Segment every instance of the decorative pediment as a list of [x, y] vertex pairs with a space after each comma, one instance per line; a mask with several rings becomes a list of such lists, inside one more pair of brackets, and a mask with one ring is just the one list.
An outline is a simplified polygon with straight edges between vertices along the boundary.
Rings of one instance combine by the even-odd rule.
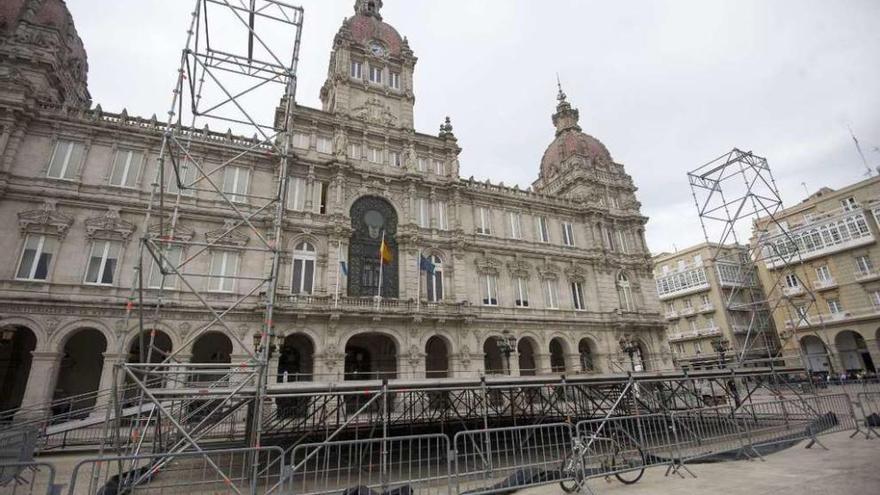
[[586, 271], [579, 265], [575, 265], [573, 264], [565, 269], [565, 273], [569, 280], [573, 282], [586, 282]]
[[531, 278], [530, 277], [531, 266], [528, 263], [521, 260], [512, 260], [507, 263], [507, 267], [512, 277], [517, 277], [527, 279]]
[[172, 228], [171, 222], [166, 220], [161, 227], [164, 232], [160, 233], [160, 224], [156, 223], [150, 226], [148, 233], [151, 238], [166, 238], [171, 237], [175, 240], [183, 241], [187, 242], [192, 240], [195, 235], [195, 230], [188, 226], [179, 222]]
[[383, 104], [378, 98], [373, 97], [369, 99], [362, 105], [351, 110], [351, 116], [356, 119], [371, 123], [392, 126], [396, 124], [397, 118], [388, 107]]
[[86, 233], [88, 238], [93, 239], [101, 239], [127, 241], [136, 228], [133, 223], [122, 220], [120, 216], [120, 212], [118, 208], [110, 208], [103, 215], [85, 220]]
[[541, 265], [538, 265], [537, 270], [539, 274], [542, 279], [558, 279], [559, 268], [551, 263], [546, 263]]
[[485, 274], [498, 275], [503, 265], [499, 260], [486, 256], [478, 257], [475, 259], [475, 263], [478, 273]]
[[30, 233], [56, 235], [63, 238], [74, 220], [74, 218], [57, 210], [55, 201], [47, 200], [39, 209], [21, 212], [18, 215], [19, 227], [23, 233]]
[[241, 247], [246, 245], [251, 238], [245, 234], [240, 232], [235, 228], [236, 222], [232, 220], [226, 220], [222, 228], [205, 233], [206, 237], [208, 243], [212, 244]]

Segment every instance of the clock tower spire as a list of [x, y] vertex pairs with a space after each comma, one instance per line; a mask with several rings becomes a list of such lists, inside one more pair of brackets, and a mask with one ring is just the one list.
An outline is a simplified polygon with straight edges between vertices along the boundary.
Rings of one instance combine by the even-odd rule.
[[392, 26], [384, 22], [380, 13], [383, 4], [382, 0], [356, 0], [354, 5], [355, 15], [344, 20], [335, 37], [328, 70], [328, 76], [321, 90], [321, 98], [323, 110], [370, 123], [410, 130], [414, 128], [413, 108], [415, 99], [413, 89], [413, 73], [417, 59], [410, 48], [407, 40]]

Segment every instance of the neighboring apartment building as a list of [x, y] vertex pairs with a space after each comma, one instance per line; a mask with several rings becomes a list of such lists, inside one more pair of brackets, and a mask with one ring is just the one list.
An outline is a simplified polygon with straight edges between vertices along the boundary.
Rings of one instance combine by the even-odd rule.
[[[581, 131], [578, 112], [560, 91], [548, 136], [553, 138], [541, 160], [537, 181], [528, 190], [459, 177], [458, 143], [448, 119], [437, 135], [414, 130], [415, 70], [417, 59], [405, 38], [379, 15], [383, 2], [359, 0], [334, 37], [321, 108], [296, 107], [293, 162], [283, 232], [286, 255], [280, 268], [281, 294], [272, 320], [280, 340], [269, 366], [282, 379], [337, 381], [350, 376], [417, 377], [472, 377], [484, 372], [534, 373], [617, 371], [631, 367], [618, 342], [627, 335], [638, 347], [639, 368], [671, 367], [644, 238], [644, 223], [633, 180], [599, 140]], [[0, 210], [2, 265], [0, 269], [0, 410], [108, 387], [113, 363], [137, 358], [137, 325], [125, 315], [140, 239], [164, 128], [160, 121], [90, 108], [85, 50], [62, 0], [22, 0], [0, 9]], [[217, 305], [247, 296], [240, 309], [227, 316], [239, 339], [230, 339], [227, 331], [206, 333], [187, 346], [201, 317], [179, 286], [163, 282], [156, 265], [145, 272], [146, 298], [151, 305], [164, 290], [162, 319], [150, 324], [162, 351], [178, 350], [191, 362], [223, 363], [242, 356], [261, 327], [258, 293], [248, 297], [251, 282], [229, 278], [236, 275], [261, 277], [267, 261], [257, 252], [241, 255], [214, 247], [189, 261], [193, 271], [210, 274], [199, 282]], [[216, 192], [178, 189], [172, 181], [166, 196], [182, 205], [174, 236], [202, 242], [224, 235], [225, 219]], [[275, 161], [254, 159], [223, 169], [223, 189], [246, 213], [254, 210], [245, 195], [272, 195]], [[236, 146], [249, 146], [249, 138], [202, 129], [191, 132], [203, 161], [215, 165], [229, 159]], [[377, 308], [379, 231], [386, 232], [393, 260], [384, 268], [381, 306]], [[497, 345], [501, 336], [516, 337], [516, 347], [508, 361]], [[229, 242], [254, 244], [246, 233], [235, 232]], [[433, 273], [419, 270], [421, 255], [431, 259]], [[175, 60], [168, 60], [169, 86], [173, 81]], [[190, 253], [169, 251], [168, 256], [185, 260]], [[348, 276], [339, 276], [340, 261], [347, 261]], [[147, 235], [162, 235], [154, 223]], [[339, 299], [333, 299], [339, 277]]]
[[[748, 249], [743, 246], [730, 245], [721, 247], [717, 244], [704, 243], [673, 253], [661, 253], [653, 258], [654, 270], [658, 295], [667, 321], [667, 337], [678, 367], [686, 368], [702, 368], [718, 366], [722, 359], [729, 361], [741, 355], [743, 348], [747, 345], [746, 360], [757, 360], [769, 357], [778, 349], [778, 343], [766, 312], [755, 308], [763, 299], [752, 264], [742, 260], [748, 260]], [[757, 311], [757, 317], [749, 333], [752, 310]]]
[[806, 366], [816, 373], [875, 372], [880, 362], [880, 255], [878, 223], [880, 219], [880, 177], [872, 177], [836, 191], [828, 188], [823, 188], [799, 204], [779, 212], [775, 218], [786, 234], [768, 218], [759, 219], [756, 224], [764, 248], [758, 266], [759, 277], [771, 300], [786, 298], [791, 304], [779, 304], [773, 316], [783, 338], [785, 350], [790, 353], [803, 353]]

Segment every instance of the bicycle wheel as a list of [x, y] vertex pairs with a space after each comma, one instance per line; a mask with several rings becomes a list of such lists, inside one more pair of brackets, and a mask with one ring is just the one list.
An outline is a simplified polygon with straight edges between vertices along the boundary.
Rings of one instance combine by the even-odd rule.
[[[561, 464], [560, 469], [561, 476], [567, 478], [560, 481], [560, 486], [565, 493], [573, 493], [578, 492], [583, 482], [583, 471], [580, 462], [574, 457], [573, 453], [568, 453], [566, 457]], [[573, 476], [570, 478], [567, 476]]]
[[639, 481], [645, 472], [646, 458], [644, 453], [640, 447], [631, 443], [623, 444], [619, 442], [615, 442], [611, 461], [613, 469], [621, 469], [625, 472], [616, 473], [615, 476], [619, 481], [625, 484], [633, 484]]

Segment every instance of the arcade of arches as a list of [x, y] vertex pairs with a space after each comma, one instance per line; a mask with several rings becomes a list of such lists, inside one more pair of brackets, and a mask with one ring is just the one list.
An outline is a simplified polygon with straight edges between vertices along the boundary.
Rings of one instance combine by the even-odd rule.
[[880, 328], [877, 328], [871, 342], [866, 339], [862, 333], [852, 330], [844, 330], [837, 332], [830, 343], [816, 334], [805, 335], [800, 338], [800, 348], [805, 366], [814, 373], [830, 373], [836, 375], [843, 373], [853, 374], [861, 372], [876, 373], [879, 365], [878, 359], [880, 355]]

